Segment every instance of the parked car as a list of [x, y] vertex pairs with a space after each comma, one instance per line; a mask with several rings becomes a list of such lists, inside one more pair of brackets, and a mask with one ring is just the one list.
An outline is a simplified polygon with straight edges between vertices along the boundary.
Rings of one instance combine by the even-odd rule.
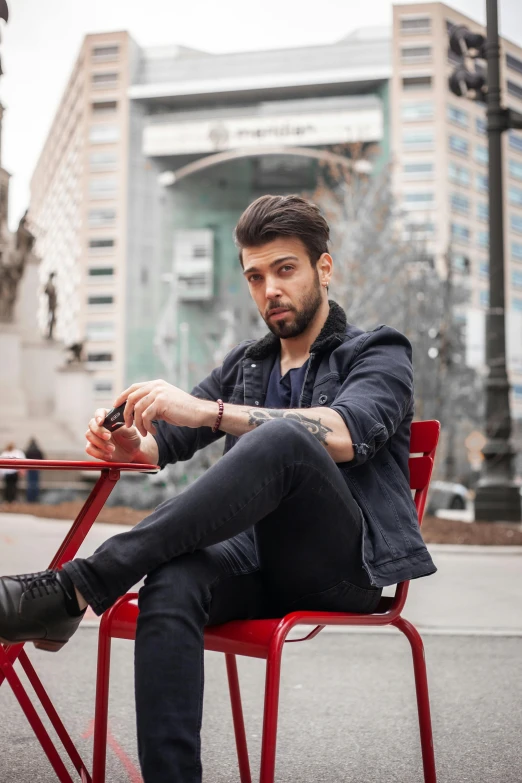
[[471, 495], [469, 490], [462, 484], [445, 481], [433, 481], [431, 484], [427, 502], [427, 513], [433, 513], [440, 509], [465, 510], [471, 500]]

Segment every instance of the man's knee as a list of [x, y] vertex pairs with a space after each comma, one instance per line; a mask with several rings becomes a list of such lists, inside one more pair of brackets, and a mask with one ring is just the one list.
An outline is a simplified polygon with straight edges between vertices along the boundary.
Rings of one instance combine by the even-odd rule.
[[196, 599], [200, 602], [205, 599], [208, 592], [209, 577], [205, 554], [203, 549], [195, 552], [182, 555], [156, 568], [146, 576], [144, 584], [140, 589], [138, 602], [141, 610], [152, 605], [162, 605], [170, 606], [184, 604]]
[[258, 444], [266, 445], [270, 449], [278, 453], [286, 449], [296, 447], [300, 450], [309, 446], [313, 449], [317, 443], [312, 434], [302, 422], [288, 414], [284, 416], [266, 420], [254, 430], [246, 434], [252, 436], [252, 440], [255, 439]]

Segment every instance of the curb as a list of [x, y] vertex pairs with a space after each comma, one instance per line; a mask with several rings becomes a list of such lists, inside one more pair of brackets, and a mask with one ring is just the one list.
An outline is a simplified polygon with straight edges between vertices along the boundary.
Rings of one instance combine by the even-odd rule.
[[522, 555], [522, 546], [515, 545], [511, 546], [481, 545], [441, 544], [427, 544], [427, 548], [431, 552], [443, 554], [470, 554], [493, 555]]

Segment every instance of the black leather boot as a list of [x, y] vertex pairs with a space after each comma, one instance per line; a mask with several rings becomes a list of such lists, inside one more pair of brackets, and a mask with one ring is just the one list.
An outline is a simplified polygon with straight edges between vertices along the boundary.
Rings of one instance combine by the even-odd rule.
[[59, 650], [75, 632], [84, 614], [72, 615], [67, 608], [67, 602], [74, 605], [74, 596], [69, 595], [65, 586], [60, 579], [58, 571], [48, 570], [41, 572], [0, 578], [0, 643], [9, 644], [31, 641], [37, 648], [53, 651]]

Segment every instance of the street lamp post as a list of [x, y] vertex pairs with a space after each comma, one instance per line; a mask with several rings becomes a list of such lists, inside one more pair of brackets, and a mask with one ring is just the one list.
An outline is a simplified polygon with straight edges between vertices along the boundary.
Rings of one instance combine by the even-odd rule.
[[[450, 32], [450, 48], [465, 61], [459, 64], [449, 78], [449, 87], [456, 95], [474, 100], [486, 100], [489, 160], [489, 305], [486, 320], [486, 354], [487, 376], [485, 384], [486, 410], [486, 442], [482, 451], [484, 456], [482, 475], [477, 486], [475, 502], [475, 520], [480, 521], [521, 521], [521, 500], [519, 490], [513, 480], [514, 451], [511, 440], [512, 427], [506, 359], [505, 298], [502, 166], [502, 133], [511, 128], [522, 128], [522, 115], [514, 110], [502, 107], [500, 83], [500, 57], [497, 0], [486, 0], [487, 26], [487, 37], [472, 32], [464, 26], [454, 26]], [[467, 63], [468, 57], [475, 63], [477, 59], [485, 59], [487, 63], [487, 89], [483, 73], [475, 67], [468, 71]]]
[[521, 503], [519, 490], [513, 480], [513, 466], [515, 453], [511, 443], [512, 425], [510, 412], [509, 385], [506, 364], [505, 294], [502, 166], [502, 134], [509, 126], [509, 117], [501, 104], [500, 73], [500, 52], [498, 30], [497, 0], [486, 0], [487, 20], [487, 36], [485, 48], [487, 64], [487, 107], [489, 162], [489, 307], [486, 318], [486, 360], [488, 371], [485, 385], [486, 399], [486, 433], [487, 441], [483, 449], [484, 458], [482, 475], [477, 486], [475, 504], [475, 520], [480, 521], [521, 521]]

